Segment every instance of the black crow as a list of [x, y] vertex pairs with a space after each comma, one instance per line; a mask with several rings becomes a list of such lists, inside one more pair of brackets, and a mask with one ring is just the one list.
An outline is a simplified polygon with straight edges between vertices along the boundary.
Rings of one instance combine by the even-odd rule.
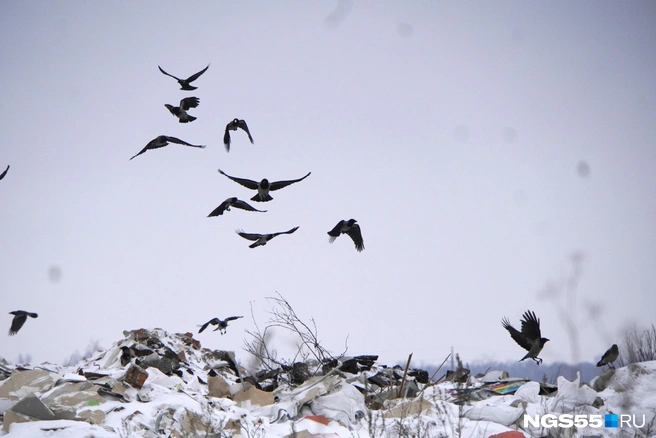
[[327, 233], [330, 237], [328, 242], [333, 243], [336, 238], [342, 234], [348, 234], [354, 242], [356, 250], [360, 252], [364, 249], [364, 245], [360, 227], [355, 219], [351, 219], [347, 221], [341, 219], [334, 228]]
[[196, 120], [196, 117], [189, 115], [186, 111], [192, 108], [198, 107], [199, 103], [199, 98], [195, 97], [190, 97], [182, 99], [177, 107], [169, 104], [165, 104], [165, 107], [175, 116], [179, 119], [179, 123], [187, 123]]
[[235, 119], [227, 124], [225, 130], [223, 142], [227, 152], [229, 152], [230, 148], [231, 142], [230, 130], [237, 131], [238, 128], [240, 128], [246, 132], [251, 143], [255, 143], [251, 135], [245, 120], [235, 118]]
[[130, 363], [133, 358], [135, 357], [134, 353], [132, 349], [126, 346], [122, 346], [119, 348], [123, 351], [122, 352], [120, 359], [122, 367], [123, 366], [125, 366]]
[[175, 137], [160, 135], [154, 139], [149, 142], [140, 152], [130, 158], [130, 160], [146, 152], [147, 150], [160, 148], [166, 146], [170, 143], [174, 143], [188, 146], [198, 148], [205, 148], [205, 145], [194, 145], [186, 142]]
[[222, 320], [218, 318], [214, 318], [209, 321], [201, 326], [199, 333], [202, 333], [210, 324], [218, 326], [213, 330], [215, 331], [219, 330], [222, 335], [226, 333], [227, 326], [229, 321], [235, 320], [244, 317], [242, 316], [232, 316]]
[[256, 242], [248, 246], [250, 248], [254, 248], [258, 246], [266, 245], [268, 241], [279, 235], [284, 234], [291, 234], [295, 232], [299, 227], [297, 226], [287, 231], [268, 234], [246, 233], [241, 230], [236, 230], [237, 234], [244, 238]]
[[199, 78], [209, 67], [209, 63], [204, 69], [186, 79], [181, 79], [166, 72], [159, 66], [158, 67], [160, 71], [164, 74], [173, 78], [177, 80], [177, 81], [181, 86], [180, 90], [191, 91], [198, 88], [189, 84]]
[[269, 194], [270, 191], [276, 191], [294, 183], [300, 182], [309, 176], [312, 172], [308, 172], [304, 177], [294, 180], [270, 182], [266, 178], [262, 179], [259, 183], [255, 181], [243, 178], [239, 178], [230, 176], [225, 173], [219, 168], [218, 172], [232, 180], [249, 189], [259, 191], [256, 195], [251, 198], [252, 201], [263, 202], [269, 201], [273, 199]]
[[6, 169], [0, 174], [0, 180], [2, 180], [6, 175], [10, 167], [9, 164]]
[[607, 364], [609, 367], [616, 368], [611, 364], [618, 359], [619, 354], [619, 350], [617, 344], [613, 344], [610, 349], [605, 352], [600, 360], [596, 365], [598, 368]]
[[520, 361], [530, 358], [534, 360], [538, 365], [543, 361], [538, 356], [544, 345], [549, 339], [541, 337], [540, 322], [533, 311], [527, 310], [524, 314], [521, 323], [521, 332], [512, 327], [507, 318], [502, 318], [502, 325], [508, 331], [515, 342], [528, 351], [528, 352]]
[[236, 197], [231, 197], [222, 202], [221, 204], [208, 215], [208, 217], [213, 217], [221, 215], [226, 211], [230, 211], [230, 208], [233, 207], [249, 211], [262, 212], [268, 212], [265, 210], [258, 210], [248, 204], [244, 201], [240, 200]]
[[7, 335], [11, 336], [15, 335], [19, 331], [26, 321], [27, 317], [37, 318], [39, 314], [25, 311], [21, 310], [16, 310], [18, 311], [13, 311], [8, 313], [14, 315], [11, 326]]

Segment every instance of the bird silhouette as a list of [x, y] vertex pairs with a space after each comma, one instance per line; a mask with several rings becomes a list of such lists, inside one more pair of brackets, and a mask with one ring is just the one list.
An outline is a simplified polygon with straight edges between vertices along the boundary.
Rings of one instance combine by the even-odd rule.
[[297, 226], [287, 231], [268, 234], [246, 233], [241, 230], [236, 230], [236, 233], [245, 239], [256, 242], [248, 246], [250, 248], [254, 248], [260, 246], [266, 245], [268, 241], [279, 235], [284, 234], [291, 234], [295, 232], [299, 227]]
[[232, 316], [222, 320], [218, 318], [213, 318], [209, 321], [201, 326], [199, 333], [202, 333], [210, 324], [218, 326], [213, 331], [219, 330], [222, 335], [226, 333], [227, 326], [229, 321], [235, 320], [244, 317], [242, 316]]
[[356, 250], [360, 253], [364, 249], [364, 245], [360, 227], [355, 219], [351, 219], [347, 221], [345, 220], [340, 220], [334, 228], [327, 233], [330, 237], [328, 242], [333, 243], [337, 237], [338, 237], [342, 234], [348, 234], [353, 241], [355, 245]]
[[164, 74], [173, 78], [177, 80], [181, 87], [180, 90], [191, 91], [198, 88], [189, 84], [197, 79], [209, 68], [209, 64], [204, 69], [194, 74], [186, 79], [181, 79], [175, 76], [168, 73], [161, 68], [161, 66], [158, 66], [159, 70]]
[[227, 174], [218, 168], [218, 172], [230, 179], [247, 188], [253, 190], [257, 190], [257, 194], [251, 198], [252, 201], [261, 202], [266, 202], [273, 199], [269, 194], [270, 191], [275, 191], [301, 181], [308, 177], [312, 173], [310, 172], [301, 178], [293, 180], [270, 182], [265, 178], [258, 182], [243, 178], [234, 177]]
[[9, 164], [6, 169], [0, 174], [0, 180], [2, 180], [6, 175], [10, 167]]
[[612, 363], [618, 359], [619, 355], [619, 350], [617, 344], [613, 344], [603, 355], [599, 362], [595, 366], [599, 367], [607, 365], [611, 368], [616, 368]]
[[174, 143], [188, 146], [198, 148], [205, 148], [205, 145], [194, 145], [186, 142], [175, 137], [160, 135], [154, 139], [149, 142], [140, 152], [130, 158], [130, 160], [146, 152], [147, 150], [160, 148], [166, 146], [170, 143]]
[[523, 315], [521, 322], [521, 332], [515, 329], [509, 322], [507, 318], [502, 318], [502, 325], [510, 334], [514, 341], [529, 352], [519, 362], [531, 357], [538, 365], [543, 361], [538, 356], [544, 345], [549, 339], [542, 337], [540, 327], [540, 321], [536, 316], [534, 312], [527, 310]]
[[208, 215], [208, 217], [213, 217], [221, 215], [226, 211], [230, 211], [230, 208], [233, 207], [241, 209], [248, 211], [263, 212], [267, 212], [267, 210], [258, 210], [248, 204], [244, 201], [240, 200], [236, 197], [231, 197], [222, 202], [221, 204]]
[[231, 151], [230, 150], [231, 140], [230, 131], [237, 131], [238, 128], [240, 128], [246, 132], [251, 143], [252, 143], [253, 145], [254, 141], [250, 133], [249, 129], [245, 120], [235, 118], [230, 122], [226, 126], [223, 141], [227, 152]]
[[11, 336], [15, 335], [19, 331], [26, 321], [28, 316], [33, 318], [37, 318], [39, 314], [20, 310], [16, 310], [18, 311], [13, 311], [8, 313], [14, 315], [11, 326], [7, 335]]
[[198, 107], [199, 103], [199, 98], [195, 97], [188, 97], [182, 99], [179, 104], [179, 106], [174, 106], [170, 104], [165, 104], [165, 106], [171, 113], [179, 119], [179, 123], [186, 123], [191, 122], [197, 119], [196, 117], [189, 115], [186, 111], [192, 108]]

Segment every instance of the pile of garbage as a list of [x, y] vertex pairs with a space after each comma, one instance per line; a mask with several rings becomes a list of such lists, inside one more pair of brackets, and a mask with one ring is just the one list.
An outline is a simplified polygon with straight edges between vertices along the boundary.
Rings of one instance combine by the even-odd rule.
[[[9, 437], [69, 436], [173, 438], [204, 436], [236, 437], [387, 436], [445, 437], [454, 436], [542, 436], [555, 433], [542, 426], [526, 425], [522, 417], [561, 413], [594, 414], [616, 413], [646, 414], [647, 424], [655, 425], [656, 395], [655, 361], [606, 372], [589, 386], [559, 378], [556, 386], [513, 377], [499, 371], [491, 371], [484, 375], [472, 376], [462, 366], [434, 381], [425, 370], [377, 365], [377, 355], [368, 355], [319, 361], [299, 362], [250, 374], [236, 362], [234, 353], [203, 348], [191, 333], [170, 334], [161, 329], [124, 331], [124, 338], [105, 351], [100, 351], [73, 367], [45, 364], [27, 368], [0, 363], [0, 411], [2, 433]], [[563, 428], [559, 436], [617, 436], [617, 429]], [[649, 425], [634, 430], [647, 436]]]

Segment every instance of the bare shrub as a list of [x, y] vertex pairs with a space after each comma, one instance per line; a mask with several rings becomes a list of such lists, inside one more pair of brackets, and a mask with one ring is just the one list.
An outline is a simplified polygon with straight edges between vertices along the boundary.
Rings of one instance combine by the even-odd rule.
[[[326, 363], [337, 357], [343, 357], [348, 347], [340, 354], [335, 356], [321, 345], [315, 318], [310, 318], [308, 322], [303, 321], [297, 314], [291, 305], [281, 294], [277, 293], [277, 297], [266, 297], [274, 305], [269, 312], [270, 317], [262, 331], [256, 321], [251, 307], [251, 314], [256, 328], [255, 332], [246, 330], [253, 340], [244, 342], [244, 350], [256, 358], [258, 367], [270, 370], [278, 368], [286, 368], [299, 361], [306, 362], [310, 359], [314, 359], [320, 364]], [[295, 335], [298, 340], [297, 348], [293, 358], [280, 358], [277, 351], [271, 346], [272, 330], [277, 328], [286, 331]]]
[[620, 356], [619, 361], [620, 367], [634, 363], [656, 360], [656, 327], [652, 324], [650, 328], [644, 329], [640, 329], [635, 325], [625, 332], [623, 342], [620, 347]]

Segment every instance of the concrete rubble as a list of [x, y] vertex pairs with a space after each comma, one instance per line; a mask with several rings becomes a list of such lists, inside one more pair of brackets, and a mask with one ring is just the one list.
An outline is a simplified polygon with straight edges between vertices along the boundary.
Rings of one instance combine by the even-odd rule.
[[[377, 356], [371, 355], [332, 359], [326, 363], [298, 362], [276, 369], [263, 370], [252, 375], [238, 365], [234, 353], [204, 349], [190, 333], [170, 334], [161, 329], [124, 331], [125, 337], [106, 350], [98, 352], [73, 367], [50, 365], [25, 369], [2, 364], [5, 379], [0, 381], [0, 417], [3, 431], [8, 437], [39, 436], [40, 431], [68, 429], [82, 436], [115, 437], [260, 436], [287, 437], [333, 436], [338, 437], [367, 436], [391, 428], [387, 436], [400, 436], [403, 430], [424, 431], [426, 436], [454, 436], [455, 430], [462, 436], [474, 436], [484, 430], [486, 436], [540, 436], [546, 431], [523, 426], [523, 415], [565, 412], [605, 413], [608, 409], [596, 388], [611, 392], [616, 381], [614, 369], [604, 374], [589, 386], [559, 378], [556, 386], [511, 377], [499, 370], [475, 377], [463, 368], [444, 375], [441, 383], [433, 382], [425, 370], [388, 367], [376, 364]], [[634, 366], [631, 376], [647, 375], [652, 371], [636, 372]], [[401, 386], [404, 397], [398, 396]]]

